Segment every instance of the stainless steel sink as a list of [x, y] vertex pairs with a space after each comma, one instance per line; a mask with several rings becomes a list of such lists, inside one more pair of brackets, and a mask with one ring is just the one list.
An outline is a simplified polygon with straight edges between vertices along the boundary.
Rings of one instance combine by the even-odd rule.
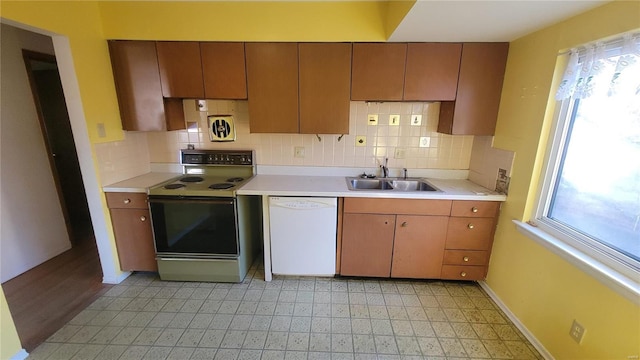
[[415, 178], [383, 178], [369, 179], [353, 177], [347, 177], [346, 179], [349, 190], [388, 190], [404, 192], [417, 191], [441, 191], [423, 179]]

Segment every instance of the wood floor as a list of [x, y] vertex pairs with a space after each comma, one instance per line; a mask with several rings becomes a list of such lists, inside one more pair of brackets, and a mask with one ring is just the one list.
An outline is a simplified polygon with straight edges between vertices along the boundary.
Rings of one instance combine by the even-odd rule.
[[94, 239], [90, 237], [85, 239], [66, 252], [2, 284], [3, 289], [21, 341], [23, 348], [29, 352], [36, 347], [59, 329], [98, 297], [108, 290], [111, 286], [102, 283], [102, 271]]

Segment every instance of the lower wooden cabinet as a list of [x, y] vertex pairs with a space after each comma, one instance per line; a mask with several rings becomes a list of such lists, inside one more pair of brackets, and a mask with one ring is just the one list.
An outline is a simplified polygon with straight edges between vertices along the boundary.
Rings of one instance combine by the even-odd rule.
[[480, 280], [485, 278], [487, 270], [499, 206], [500, 202], [435, 200], [380, 199], [368, 198], [345, 198], [343, 209], [340, 260], [340, 275], [349, 276], [467, 280]]
[[116, 243], [117, 250], [120, 262], [120, 266], [123, 271], [157, 271], [157, 264], [155, 258], [155, 250], [153, 240], [153, 235], [149, 210], [147, 204], [147, 195], [143, 193], [106, 193], [107, 202], [110, 212]]

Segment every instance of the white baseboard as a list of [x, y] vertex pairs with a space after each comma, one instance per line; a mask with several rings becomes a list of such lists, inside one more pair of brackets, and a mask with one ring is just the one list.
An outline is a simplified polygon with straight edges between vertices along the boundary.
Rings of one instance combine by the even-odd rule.
[[103, 281], [101, 282], [108, 284], [119, 284], [132, 274], [132, 272], [122, 272], [116, 277], [103, 277]]
[[489, 286], [485, 281], [479, 281], [478, 283], [482, 288], [489, 296], [507, 316], [512, 322], [522, 333], [527, 339], [545, 359], [549, 360], [553, 360], [555, 359], [549, 352], [538, 340], [526, 327], [506, 305]]
[[10, 360], [22, 360], [27, 359], [28, 355], [29, 356], [28, 352], [24, 349], [21, 349], [21, 350], [10, 358]]

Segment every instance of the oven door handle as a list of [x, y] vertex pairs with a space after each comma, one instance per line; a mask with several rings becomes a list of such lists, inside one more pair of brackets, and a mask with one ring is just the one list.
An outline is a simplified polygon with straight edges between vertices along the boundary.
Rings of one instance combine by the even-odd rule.
[[170, 203], [174, 202], [187, 203], [207, 203], [225, 205], [234, 205], [236, 199], [223, 199], [207, 197], [195, 197], [187, 196], [189, 197], [174, 196], [170, 197], [162, 196], [148, 196], [148, 203]]

